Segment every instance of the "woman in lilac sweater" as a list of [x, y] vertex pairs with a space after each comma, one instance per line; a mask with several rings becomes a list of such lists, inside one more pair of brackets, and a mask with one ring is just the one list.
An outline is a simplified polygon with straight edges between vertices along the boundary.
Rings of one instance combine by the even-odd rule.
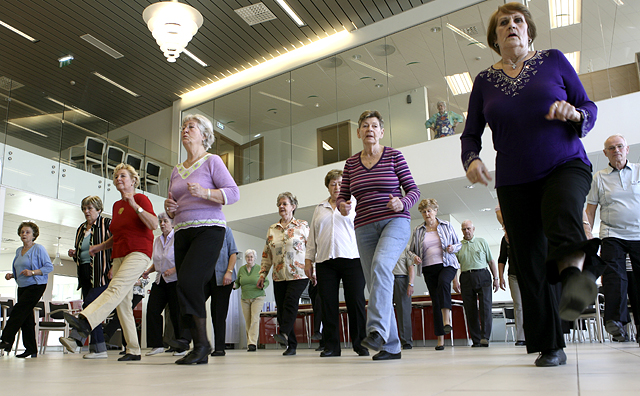
[[[222, 205], [234, 204], [239, 198], [239, 191], [237, 185], [219, 156], [207, 153], [214, 140], [213, 125], [207, 118], [201, 115], [188, 115], [183, 119], [182, 132], [182, 143], [187, 153], [187, 159], [182, 163], [177, 165], [172, 172], [168, 198], [165, 202], [165, 210], [169, 216], [174, 219], [175, 239], [174, 243], [175, 261], [178, 276], [177, 289], [183, 325], [190, 328], [194, 343], [194, 349], [187, 355], [175, 362], [179, 364], [194, 364], [207, 363], [211, 350], [206, 331], [206, 300], [205, 287], [214, 275], [215, 265], [224, 241], [226, 222], [222, 209]], [[175, 341], [180, 345], [171, 345], [177, 348], [185, 350], [189, 347], [188, 342]]]
[[[536, 28], [529, 10], [520, 3], [509, 3], [499, 7], [490, 20], [487, 32], [488, 43], [501, 57], [500, 61], [477, 75], [469, 101], [469, 114], [462, 138], [462, 160], [469, 180], [487, 185], [491, 175], [479, 157], [482, 134], [487, 123], [491, 129], [496, 156], [496, 187], [505, 225], [516, 258], [518, 283], [521, 287], [524, 313], [524, 327], [528, 353], [539, 352], [536, 366], [558, 366], [566, 363], [565, 347], [560, 318], [573, 321], [595, 298], [596, 290], [593, 275], [581, 268], [588, 268], [596, 255], [599, 242], [596, 238], [587, 242], [582, 225], [582, 211], [591, 181], [591, 166], [580, 139], [592, 129], [597, 115], [596, 105], [589, 99], [574, 69], [559, 50], [530, 51], [529, 47], [536, 36]], [[563, 289], [559, 304], [552, 284], [562, 280]]]

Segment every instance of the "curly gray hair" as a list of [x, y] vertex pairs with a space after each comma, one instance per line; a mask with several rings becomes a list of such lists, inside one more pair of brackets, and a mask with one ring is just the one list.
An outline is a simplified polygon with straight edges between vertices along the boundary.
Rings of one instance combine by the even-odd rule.
[[212, 122], [208, 118], [203, 115], [199, 114], [189, 114], [184, 117], [182, 124], [182, 130], [187, 123], [192, 121], [196, 123], [203, 136], [203, 145], [205, 150], [209, 150], [214, 142], [215, 138]]

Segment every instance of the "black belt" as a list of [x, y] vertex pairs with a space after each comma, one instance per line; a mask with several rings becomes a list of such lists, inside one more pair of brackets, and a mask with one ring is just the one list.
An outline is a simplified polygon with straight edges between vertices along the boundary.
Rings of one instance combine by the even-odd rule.
[[466, 271], [462, 271], [462, 273], [468, 273], [484, 271], [488, 270], [488, 268], [486, 267], [485, 268], [479, 269], [474, 269]]

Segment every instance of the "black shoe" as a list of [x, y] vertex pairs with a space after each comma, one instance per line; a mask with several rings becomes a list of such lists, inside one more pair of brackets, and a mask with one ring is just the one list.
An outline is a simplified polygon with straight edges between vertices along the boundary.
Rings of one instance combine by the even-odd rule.
[[128, 353], [118, 359], [118, 361], [140, 361], [141, 359], [141, 355], [128, 354]]
[[209, 355], [211, 351], [210, 346], [195, 346], [194, 349], [185, 356], [178, 360], [174, 362], [180, 365], [203, 364], [207, 364]]
[[277, 333], [273, 335], [274, 340], [284, 347], [287, 347], [288, 345], [288, 339], [286, 335], [279, 333]]
[[408, 350], [413, 348], [411, 344], [407, 343], [403, 345], [402, 348], [403, 349]]
[[285, 356], [291, 356], [296, 355], [296, 349], [291, 347], [288, 347], [283, 353], [282, 355]]
[[252, 344], [249, 344], [247, 350], [249, 352], [255, 352], [257, 349], [256, 345]]
[[368, 349], [376, 351], [380, 351], [383, 345], [384, 345], [384, 341], [381, 335], [377, 331], [373, 331], [366, 336], [361, 342], [362, 345]]
[[392, 360], [401, 359], [401, 352], [396, 353], [392, 353], [382, 350], [375, 354], [372, 358], [372, 360]]
[[572, 322], [580, 316], [586, 307], [594, 303], [597, 293], [597, 289], [594, 275], [587, 271], [582, 272], [571, 267], [562, 271], [571, 271], [563, 278], [562, 285], [562, 292], [559, 304], [559, 314], [561, 319]]
[[324, 346], [319, 346], [314, 350], [317, 351], [324, 351]]
[[126, 350], [123, 350], [119, 352], [119, 355], [126, 355]]
[[445, 349], [445, 346], [443, 345], [437, 345], [435, 348], [436, 351], [441, 351]]
[[76, 317], [67, 312], [63, 312], [64, 320], [69, 323], [70, 327], [74, 328], [82, 338], [88, 338], [92, 330], [91, 326], [88, 321], [84, 317], [80, 316]]
[[448, 324], [446, 325], [444, 325], [444, 331], [445, 335], [450, 334], [452, 330], [452, 326]]
[[566, 364], [567, 357], [563, 350], [564, 349], [555, 349], [544, 352], [541, 352], [537, 359], [535, 361], [535, 365], [538, 367], [552, 367]]
[[621, 322], [612, 320], [608, 320], [605, 325], [605, 330], [612, 336], [613, 340], [619, 342], [623, 342], [628, 341], [624, 327]]
[[340, 350], [336, 351], [328, 350], [324, 350], [320, 353], [320, 357], [337, 357], [341, 356], [341, 352]]
[[36, 358], [37, 356], [37, 352], [26, 351], [21, 354], [16, 355], [17, 358], [28, 358], [28, 357], [32, 358]]
[[322, 339], [322, 333], [318, 332], [317, 332], [313, 334], [310, 339], [316, 341], [318, 341]]
[[0, 349], [4, 349], [4, 351], [9, 352], [11, 351], [12, 347], [12, 343], [9, 343], [5, 341], [0, 341]]
[[526, 342], [521, 340], [519, 342], [518, 340], [515, 344], [515, 346], [526, 346]]
[[479, 343], [474, 343], [470, 346], [473, 348], [482, 347], [483, 345]]
[[369, 351], [366, 347], [362, 346], [359, 347], [354, 349], [354, 350], [358, 355], [359, 356], [370, 356]]
[[182, 351], [189, 350], [190, 348], [190, 343], [188, 340], [180, 338], [181, 339], [172, 339], [167, 341], [167, 344], [172, 348], [169, 348], [174, 350], [172, 351]]
[[224, 351], [213, 351], [211, 354], [212, 357], [219, 356], [225, 356], [226, 354], [226, 352]]
[[165, 349], [165, 353], [172, 353], [178, 351], [177, 349], [171, 346], [168, 347], [170, 348]]

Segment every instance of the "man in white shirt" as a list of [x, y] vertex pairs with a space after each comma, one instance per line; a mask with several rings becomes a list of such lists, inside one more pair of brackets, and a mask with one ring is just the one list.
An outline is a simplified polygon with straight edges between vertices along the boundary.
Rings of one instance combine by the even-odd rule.
[[602, 240], [601, 257], [606, 264], [602, 279], [606, 303], [605, 310], [605, 328], [616, 341], [625, 341], [627, 337], [623, 325], [629, 322], [627, 305], [627, 275], [625, 262], [626, 254], [630, 256], [635, 279], [640, 281], [640, 164], [627, 162], [629, 148], [624, 137], [620, 135], [612, 135], [604, 143], [604, 154], [609, 160], [608, 167], [595, 173], [590, 192], [587, 198], [587, 215], [590, 225], [594, 225], [596, 208], [600, 204], [600, 236]]

